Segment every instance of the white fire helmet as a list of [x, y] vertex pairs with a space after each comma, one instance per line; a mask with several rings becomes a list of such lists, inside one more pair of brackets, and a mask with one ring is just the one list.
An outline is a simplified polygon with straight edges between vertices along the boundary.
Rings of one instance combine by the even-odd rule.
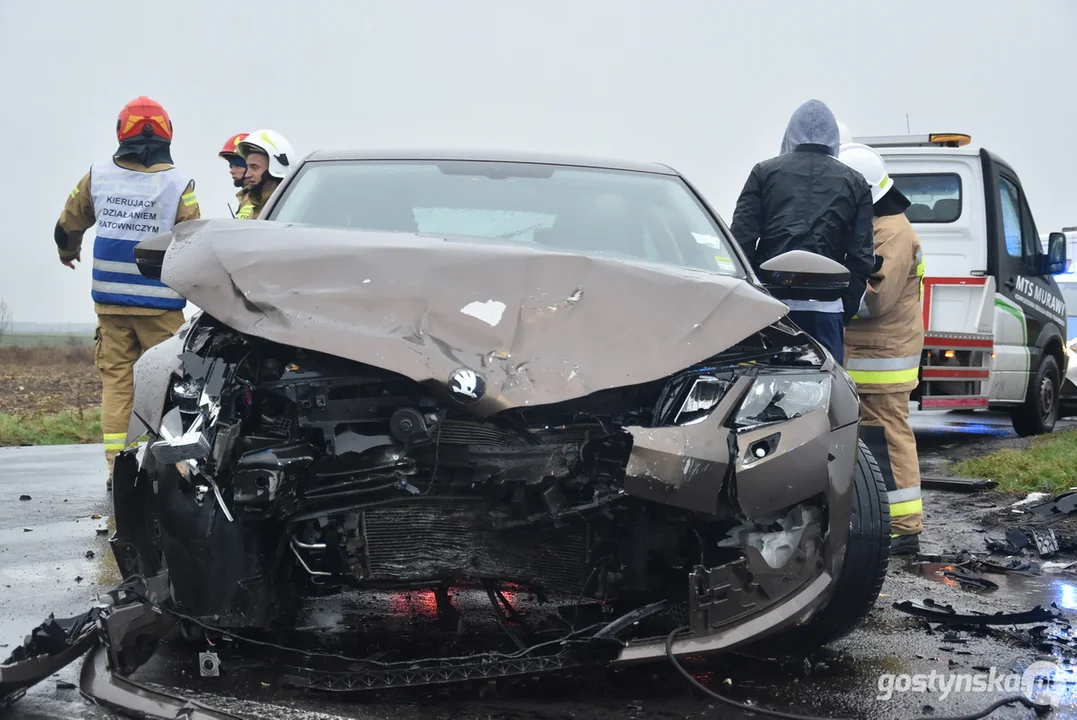
[[883, 158], [876, 150], [866, 145], [858, 143], [850, 143], [841, 145], [838, 159], [845, 164], [861, 173], [870, 186], [872, 195], [872, 203], [878, 202], [894, 185], [893, 181], [888, 174]]
[[270, 176], [277, 179], [283, 179], [292, 168], [297, 160], [291, 145], [282, 135], [270, 129], [262, 129], [249, 134], [236, 148], [238, 154], [246, 160], [247, 156], [252, 153], [258, 153], [267, 155], [269, 159], [266, 173]]

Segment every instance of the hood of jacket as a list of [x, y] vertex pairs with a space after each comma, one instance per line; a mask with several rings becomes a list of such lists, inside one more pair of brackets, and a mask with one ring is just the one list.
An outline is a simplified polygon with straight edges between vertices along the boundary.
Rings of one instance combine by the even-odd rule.
[[658, 380], [722, 352], [786, 315], [785, 306], [745, 280], [670, 266], [532, 248], [519, 244], [461, 241], [414, 234], [375, 232], [236, 220], [201, 220], [182, 223], [173, 229], [160, 279], [214, 318], [243, 333], [384, 368], [446, 391], [455, 370], [468, 369], [482, 378], [487, 392], [470, 410], [483, 417], [511, 407], [555, 403], [588, 395], [596, 391]]
[[812, 145], [825, 147], [831, 156], [837, 157], [840, 145], [840, 133], [835, 116], [826, 104], [821, 101], [813, 99], [804, 103], [795, 110], [789, 121], [782, 141], [781, 154], [791, 153], [802, 145]]

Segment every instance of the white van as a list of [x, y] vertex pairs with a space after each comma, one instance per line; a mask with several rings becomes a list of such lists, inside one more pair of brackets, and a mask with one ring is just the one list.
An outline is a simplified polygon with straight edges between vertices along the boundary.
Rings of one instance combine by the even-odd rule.
[[988, 408], [1010, 412], [1015, 430], [1022, 436], [1051, 432], [1061, 411], [1061, 394], [1069, 363], [1066, 303], [1053, 276], [1066, 270], [1066, 234], [1050, 233], [1044, 248], [1016, 170], [986, 149], [970, 147], [971, 138], [963, 133], [902, 136], [854, 138], [882, 153], [895, 184], [913, 204], [906, 212], [920, 238], [925, 256], [926, 275], [923, 292], [925, 344], [921, 367], [921, 383], [914, 396], [922, 409], [959, 408]]

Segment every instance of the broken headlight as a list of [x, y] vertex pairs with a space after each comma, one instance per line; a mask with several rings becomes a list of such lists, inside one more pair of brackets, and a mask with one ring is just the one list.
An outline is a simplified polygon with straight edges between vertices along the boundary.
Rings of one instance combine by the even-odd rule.
[[758, 376], [742, 402], [734, 420], [734, 426], [741, 428], [794, 419], [814, 411], [828, 409], [831, 389], [831, 374], [822, 374], [808, 375], [777, 375], [766, 374]]
[[213, 426], [219, 406], [215, 404], [198, 413], [188, 428], [184, 431], [182, 420], [177, 420], [173, 413], [184, 414], [182, 410], [175, 408], [164, 418], [160, 430], [161, 439], [153, 443], [150, 448], [156, 459], [162, 463], [173, 464], [188, 460], [199, 460], [207, 457], [212, 446]]
[[690, 425], [703, 421], [720, 401], [730, 385], [730, 380], [704, 375], [695, 378], [692, 386], [674, 421], [676, 425]]
[[175, 381], [170, 388], [170, 396], [173, 406], [180, 408], [181, 412], [189, 414], [197, 413], [199, 409], [199, 403], [204, 387], [204, 379], [195, 379], [188, 375]]

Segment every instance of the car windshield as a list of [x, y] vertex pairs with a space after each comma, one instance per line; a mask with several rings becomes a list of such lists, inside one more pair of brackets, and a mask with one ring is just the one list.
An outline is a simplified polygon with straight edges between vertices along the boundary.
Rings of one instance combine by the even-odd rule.
[[275, 221], [379, 231], [410, 232], [482, 242], [520, 243], [547, 249], [646, 261], [744, 278], [744, 272], [722, 233], [688, 187], [677, 177], [662, 174], [531, 163], [463, 161], [318, 161], [305, 164], [269, 217]]

